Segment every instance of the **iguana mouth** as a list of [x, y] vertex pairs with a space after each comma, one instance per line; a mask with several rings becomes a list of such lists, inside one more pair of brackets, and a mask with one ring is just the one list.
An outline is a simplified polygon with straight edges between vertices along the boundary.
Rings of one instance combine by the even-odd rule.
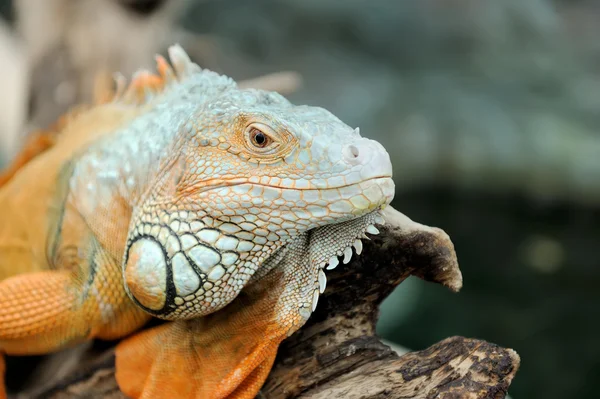
[[249, 180], [247, 183], [263, 187], [268, 187], [283, 190], [313, 191], [333, 190], [337, 190], [351, 187], [355, 187], [365, 183], [378, 181], [388, 179], [392, 179], [392, 176], [388, 175], [382, 175], [347, 184], [343, 184], [334, 186], [321, 187], [317, 186], [311, 187], [300, 187], [284, 185], [276, 185], [270, 184], [254, 183]]
[[[199, 182], [194, 186], [187, 189], [186, 193], [199, 193], [226, 188], [231, 188], [245, 186], [259, 187], [282, 191], [326, 191], [341, 190], [360, 186], [366, 184], [381, 181], [392, 180], [392, 175], [379, 175], [362, 180], [346, 184], [342, 184], [333, 186], [325, 186], [321, 187], [317, 185], [307, 187], [303, 186], [304, 180], [299, 178], [297, 181], [291, 180], [294, 185], [288, 184], [274, 184], [267, 182], [263, 182], [260, 177], [255, 176], [248, 178], [233, 178], [229, 179], [225, 178], [206, 180]], [[276, 179], [282, 180], [280, 177]]]

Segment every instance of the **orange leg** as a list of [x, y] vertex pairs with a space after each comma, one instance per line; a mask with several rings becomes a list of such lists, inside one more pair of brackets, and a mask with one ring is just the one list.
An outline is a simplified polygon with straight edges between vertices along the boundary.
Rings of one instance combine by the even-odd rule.
[[[148, 318], [127, 299], [124, 290], [106, 290], [107, 286], [94, 285], [82, 295], [80, 284], [70, 271], [63, 270], [59, 271], [54, 270], [20, 274], [0, 281], [0, 357], [3, 353], [11, 355], [32, 355], [49, 353], [94, 337], [105, 338], [113, 338], [124, 335], [141, 326]], [[3, 375], [4, 362], [0, 358], [0, 371]], [[0, 385], [0, 399], [3, 398], [4, 385]], [[107, 291], [115, 293], [113, 297], [106, 295]]]
[[55, 349], [68, 342], [78, 339], [84, 339], [89, 333], [89, 320], [86, 313], [88, 306], [78, 308], [76, 304], [76, 296], [71, 288], [71, 280], [70, 273], [66, 271], [45, 271], [19, 275], [3, 280], [0, 284], [0, 347], [4, 353], [19, 355], [24, 354], [41, 354]]
[[[62, 272], [49, 271], [22, 275], [9, 278], [0, 282], [0, 352], [11, 354], [39, 354], [58, 348], [67, 341], [85, 338], [87, 334], [84, 322], [73, 308], [74, 296], [65, 289], [69, 283], [68, 273]], [[0, 399], [7, 398], [4, 389], [4, 379], [5, 365], [2, 353], [0, 353]]]

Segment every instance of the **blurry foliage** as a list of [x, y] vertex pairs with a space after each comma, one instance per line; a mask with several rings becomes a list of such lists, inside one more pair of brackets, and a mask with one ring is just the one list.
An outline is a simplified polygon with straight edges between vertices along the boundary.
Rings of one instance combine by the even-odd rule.
[[[413, 279], [405, 283], [383, 305], [379, 332], [386, 338], [412, 349], [420, 349], [448, 336], [459, 335], [485, 339], [517, 350], [523, 362], [511, 389], [512, 398], [594, 398], [595, 381], [600, 379], [600, 343], [596, 316], [600, 303], [600, 266], [598, 246], [600, 239], [600, 42], [600, 1], [499, 0], [342, 0], [202, 0], [191, 5], [183, 22], [188, 29], [218, 37], [221, 55], [214, 61], [220, 71], [240, 79], [280, 70], [297, 70], [303, 75], [305, 86], [290, 98], [293, 102], [324, 106], [352, 126], [360, 126], [362, 135], [380, 140], [393, 156], [397, 194], [394, 206], [415, 220], [446, 229], [455, 243], [465, 281], [464, 290], [458, 294]], [[6, 2], [0, 2], [0, 11], [7, 11]]]

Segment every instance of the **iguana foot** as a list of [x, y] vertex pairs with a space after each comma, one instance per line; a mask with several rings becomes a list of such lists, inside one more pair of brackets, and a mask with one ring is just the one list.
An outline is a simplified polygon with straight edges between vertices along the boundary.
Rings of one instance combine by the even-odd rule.
[[135, 398], [180, 398], [185, 399], [218, 398], [254, 399], [268, 375], [274, 361], [279, 344], [287, 334], [271, 320], [272, 313], [266, 309], [233, 303], [235, 310], [216, 313], [200, 319], [171, 322], [140, 333], [120, 343], [116, 350], [116, 378], [120, 388], [127, 396]]

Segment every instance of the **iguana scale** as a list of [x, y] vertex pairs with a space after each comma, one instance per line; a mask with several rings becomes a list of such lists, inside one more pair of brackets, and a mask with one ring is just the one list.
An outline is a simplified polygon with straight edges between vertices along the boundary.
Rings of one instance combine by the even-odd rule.
[[[314, 310], [326, 284], [325, 269], [350, 260], [353, 246], [358, 254], [363, 250], [360, 239], [378, 232], [374, 225], [383, 221], [379, 211], [391, 201], [395, 192], [389, 155], [379, 143], [365, 138], [323, 108], [293, 105], [277, 93], [239, 88], [232, 79], [198, 67], [178, 45], [169, 49], [171, 65], [157, 56], [158, 75], [140, 71], [128, 85], [120, 77], [113, 99], [70, 113], [44, 137], [52, 137], [39, 147], [32, 143], [16, 167], [9, 168], [0, 186], [0, 353], [15, 355], [44, 354], [94, 338], [107, 339], [125, 338], [116, 348], [116, 377], [121, 391], [133, 398], [254, 398], [271, 369], [279, 343], [302, 326]], [[170, 321], [134, 334], [153, 316]]]

